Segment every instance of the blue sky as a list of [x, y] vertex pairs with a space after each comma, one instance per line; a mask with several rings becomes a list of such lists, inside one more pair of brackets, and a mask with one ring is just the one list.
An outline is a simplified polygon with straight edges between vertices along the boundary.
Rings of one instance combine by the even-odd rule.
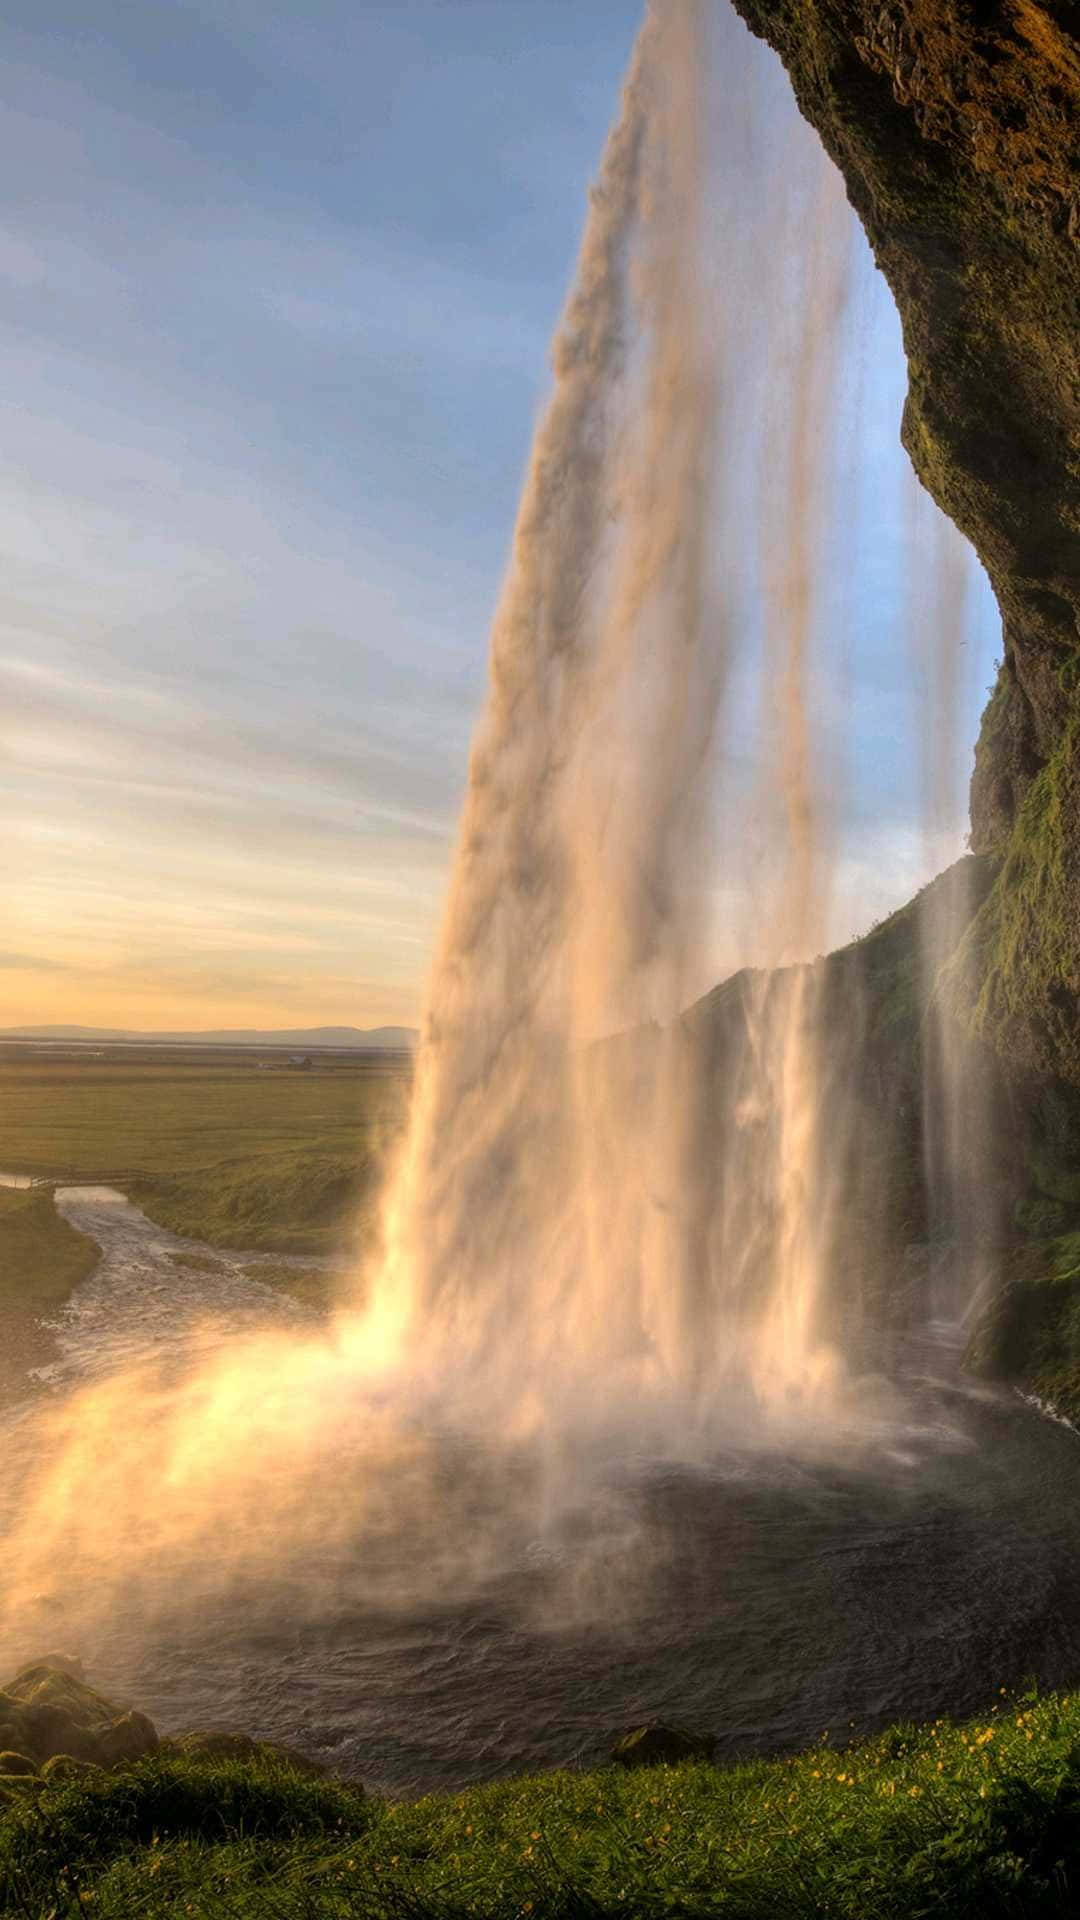
[[[0, 345], [6, 370], [0, 491], [0, 757], [8, 918], [0, 953], [0, 1024], [47, 1020], [182, 1026], [413, 1019], [449, 857], [472, 719], [483, 689], [487, 631], [536, 410], [547, 387], [546, 347], [572, 268], [585, 199], [637, 22], [637, 6], [609, 0], [310, 0], [306, 3], [16, 0], [6, 11], [0, 79]], [[923, 857], [911, 836], [911, 751], [898, 745], [906, 669], [895, 651], [895, 507], [883, 506], [852, 588], [860, 645], [849, 864], [878, 878], [853, 913], [883, 908], [882, 850], [888, 849], [898, 903]], [[888, 298], [870, 292], [864, 456], [894, 484], [902, 360]], [[995, 643], [993, 614], [980, 598], [963, 723], [969, 742]]]

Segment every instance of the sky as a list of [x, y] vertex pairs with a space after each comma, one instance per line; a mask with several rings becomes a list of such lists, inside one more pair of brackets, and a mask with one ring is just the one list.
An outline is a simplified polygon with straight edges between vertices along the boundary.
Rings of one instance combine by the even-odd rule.
[[[0, 35], [0, 139], [6, 191], [0, 219], [0, 347], [5, 367], [0, 512], [0, 781], [4, 810], [0, 1026], [50, 1022], [176, 1028], [413, 1022], [450, 861], [472, 724], [483, 692], [487, 640], [533, 425], [548, 386], [547, 345], [571, 275], [585, 202], [637, 23], [638, 6], [612, 0], [108, 0], [11, 0]], [[911, 671], [896, 646], [902, 356], [892, 303], [865, 263], [862, 445], [888, 486], [851, 588], [860, 647], [846, 852], [854, 920], [899, 903], [922, 873], [927, 849], [912, 831], [912, 746], [900, 740]], [[998, 638], [988, 592], [975, 588], [962, 721], [968, 751]]]

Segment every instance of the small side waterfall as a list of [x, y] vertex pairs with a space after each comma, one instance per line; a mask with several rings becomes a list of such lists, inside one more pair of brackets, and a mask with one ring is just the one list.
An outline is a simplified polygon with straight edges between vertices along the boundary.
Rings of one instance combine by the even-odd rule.
[[[963, 1008], [973, 1006], [977, 993], [970, 949], [963, 940], [980, 904], [980, 877], [974, 862], [967, 862], [926, 890], [919, 922], [919, 956], [925, 1012], [922, 1036], [922, 1130], [928, 1237], [934, 1269], [929, 1295], [931, 1306], [945, 1319], [962, 1320], [984, 1296], [996, 1272], [996, 1245], [1001, 1229], [1001, 1187], [994, 1162], [995, 1068], [964, 1027]], [[931, 865], [963, 803], [963, 762], [956, 745], [972, 580], [967, 557], [947, 523], [929, 516], [927, 499], [911, 481], [912, 553], [924, 562], [916, 569], [909, 628], [918, 719], [923, 827]]]

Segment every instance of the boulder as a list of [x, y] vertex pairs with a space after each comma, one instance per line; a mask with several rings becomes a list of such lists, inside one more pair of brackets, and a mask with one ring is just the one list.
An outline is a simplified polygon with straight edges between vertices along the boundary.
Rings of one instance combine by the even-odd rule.
[[143, 1714], [126, 1710], [92, 1689], [75, 1670], [79, 1663], [66, 1660], [62, 1667], [51, 1661], [37, 1661], [23, 1668], [0, 1694], [0, 1748], [28, 1755], [37, 1768], [53, 1757], [61, 1755], [107, 1768], [139, 1759], [157, 1750], [158, 1736], [150, 1720]]
[[655, 1722], [634, 1729], [621, 1736], [612, 1747], [610, 1757], [613, 1763], [629, 1768], [658, 1765], [676, 1765], [691, 1762], [711, 1761], [715, 1754], [716, 1742], [713, 1736], [696, 1733], [685, 1728], [661, 1722]]
[[18, 1678], [36, 1668], [48, 1668], [57, 1670], [67, 1674], [80, 1681], [85, 1681], [85, 1668], [80, 1658], [76, 1655], [59, 1651], [50, 1651], [19, 1671]]
[[195, 1730], [167, 1742], [170, 1749], [188, 1756], [215, 1759], [263, 1760], [287, 1766], [295, 1771], [314, 1776], [324, 1775], [326, 1771], [320, 1764], [291, 1749], [274, 1743], [258, 1741], [247, 1734], [212, 1730]]
[[135, 1710], [130, 1710], [95, 1734], [96, 1755], [90, 1756], [101, 1766], [115, 1766], [138, 1760], [155, 1751], [159, 1744], [158, 1736], [153, 1724], [145, 1714]]

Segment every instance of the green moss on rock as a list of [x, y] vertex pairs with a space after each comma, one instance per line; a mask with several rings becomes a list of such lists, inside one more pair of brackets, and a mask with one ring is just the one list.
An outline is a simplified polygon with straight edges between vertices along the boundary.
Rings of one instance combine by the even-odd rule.
[[0, 1693], [0, 1748], [27, 1756], [35, 1770], [59, 1754], [106, 1768], [137, 1760], [156, 1750], [159, 1740], [154, 1726], [145, 1715], [116, 1705], [87, 1684], [74, 1667], [40, 1660], [22, 1669]]
[[683, 1727], [661, 1722], [655, 1722], [631, 1730], [615, 1741], [611, 1751], [611, 1762], [624, 1768], [672, 1766], [711, 1761], [715, 1756], [716, 1740], [711, 1736], [698, 1733]]
[[965, 1361], [968, 1370], [978, 1377], [1010, 1383], [1031, 1394], [1063, 1417], [1080, 1422], [1080, 1233], [1076, 1232], [1012, 1251], [1004, 1284], [981, 1316], [972, 1333]]
[[1080, 1083], [1080, 783], [1077, 764], [1080, 718], [1071, 719], [1058, 746], [1028, 787], [997, 879], [968, 936], [966, 958], [972, 964], [977, 990], [971, 1017], [974, 1029], [1014, 1066], [1038, 1075]]

